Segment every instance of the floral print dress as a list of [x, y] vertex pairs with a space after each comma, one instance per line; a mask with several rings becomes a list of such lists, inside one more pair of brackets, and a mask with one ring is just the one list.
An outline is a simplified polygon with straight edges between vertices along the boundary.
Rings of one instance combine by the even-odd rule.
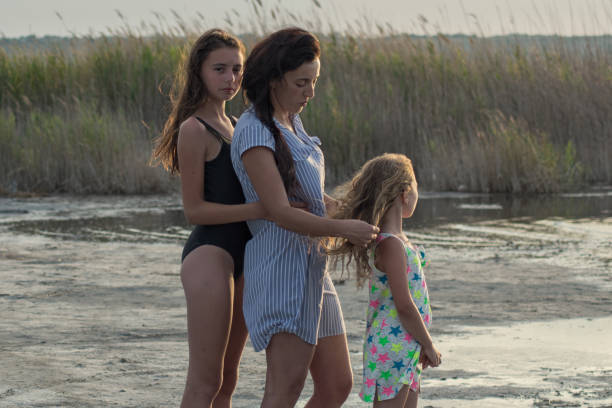
[[418, 391], [421, 370], [418, 364], [422, 346], [403, 328], [393, 301], [386, 274], [374, 267], [374, 257], [376, 245], [385, 239], [391, 237], [401, 240], [405, 248], [407, 261], [406, 271], [411, 295], [428, 330], [431, 323], [431, 310], [428, 292], [423, 269], [426, 264], [424, 251], [419, 248], [415, 250], [407, 246], [405, 242], [393, 234], [381, 233], [377, 239], [377, 243], [371, 250], [369, 264], [372, 272], [369, 283], [369, 302], [367, 312], [367, 326], [364, 340], [363, 359], [363, 384], [359, 395], [366, 402], [373, 402], [376, 394], [379, 400], [393, 399], [404, 385], [408, 384], [411, 390]]

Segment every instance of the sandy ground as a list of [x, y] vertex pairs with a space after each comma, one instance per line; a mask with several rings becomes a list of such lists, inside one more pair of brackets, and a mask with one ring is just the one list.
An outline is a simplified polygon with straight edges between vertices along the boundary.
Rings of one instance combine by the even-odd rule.
[[[409, 234], [415, 242], [426, 244], [431, 262], [427, 274], [434, 315], [432, 334], [444, 356], [443, 366], [425, 371], [419, 407], [612, 407], [612, 218], [571, 220], [562, 219], [493, 221], [442, 226]], [[171, 407], [179, 404], [185, 377], [187, 359], [185, 305], [177, 269], [181, 247], [179, 243], [101, 242], [61, 239], [51, 234], [32, 235], [13, 231], [1, 224], [0, 233], [0, 407]], [[348, 279], [337, 285], [346, 318], [355, 385], [345, 407], [364, 407], [357, 396], [361, 374], [361, 345], [367, 294]], [[241, 375], [234, 401], [234, 407], [257, 407], [263, 391], [265, 372], [264, 353], [255, 353], [248, 343], [241, 365]], [[303, 407], [312, 388], [308, 382], [298, 405]]]

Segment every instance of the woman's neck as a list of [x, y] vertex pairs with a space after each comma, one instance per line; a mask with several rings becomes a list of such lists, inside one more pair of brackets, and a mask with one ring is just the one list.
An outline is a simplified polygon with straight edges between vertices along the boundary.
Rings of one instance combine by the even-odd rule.
[[288, 111], [284, 110], [276, 98], [275, 94], [273, 92], [271, 95], [271, 100], [273, 111], [273, 116], [280, 124], [294, 132], [296, 131], [293, 126], [292, 115]]
[[293, 124], [292, 118], [290, 114], [286, 112], [282, 112], [276, 113], [279, 111], [275, 110], [273, 116], [278, 122], [288, 129], [295, 133], [295, 130]]

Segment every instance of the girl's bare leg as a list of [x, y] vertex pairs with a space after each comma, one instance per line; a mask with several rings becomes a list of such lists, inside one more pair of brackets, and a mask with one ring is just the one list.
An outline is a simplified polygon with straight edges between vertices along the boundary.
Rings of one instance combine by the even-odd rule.
[[417, 408], [418, 399], [419, 395], [419, 392], [417, 391], [410, 390], [408, 396], [408, 397], [404, 406], [404, 408]]
[[233, 281], [233, 261], [230, 255], [222, 249], [214, 246], [204, 245], [193, 250], [185, 259], [181, 268], [181, 278], [186, 297], [189, 352], [189, 363], [186, 384], [180, 408], [210, 408], [213, 400], [220, 390], [222, 383], [223, 361], [227, 346], [232, 317]]
[[410, 389], [408, 385], [404, 385], [397, 394], [395, 398], [388, 400], [378, 401], [378, 395], [375, 395], [374, 400], [375, 401], [373, 405], [374, 408], [404, 408], [407, 401]]
[[244, 319], [242, 304], [242, 297], [244, 282], [242, 275], [238, 280], [234, 282], [234, 291], [233, 314], [231, 328], [224, 362], [222, 386], [213, 403], [213, 408], [230, 408], [232, 395], [236, 387], [238, 380], [239, 366], [242, 353], [247, 339], [248, 333]]

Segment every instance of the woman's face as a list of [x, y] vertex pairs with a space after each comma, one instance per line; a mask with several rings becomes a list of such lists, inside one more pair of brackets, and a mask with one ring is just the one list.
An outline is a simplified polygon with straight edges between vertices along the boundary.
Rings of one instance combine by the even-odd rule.
[[272, 101], [275, 111], [280, 111], [282, 113], [295, 114], [300, 113], [310, 100], [315, 94], [315, 87], [320, 71], [320, 60], [317, 58], [312, 61], [303, 63], [301, 66], [294, 70], [286, 72], [280, 80], [272, 81], [270, 85]]
[[206, 87], [209, 98], [225, 101], [231, 100], [239, 90], [242, 78], [244, 57], [238, 48], [223, 47], [215, 50], [210, 53], [202, 65], [201, 72], [201, 77]]

